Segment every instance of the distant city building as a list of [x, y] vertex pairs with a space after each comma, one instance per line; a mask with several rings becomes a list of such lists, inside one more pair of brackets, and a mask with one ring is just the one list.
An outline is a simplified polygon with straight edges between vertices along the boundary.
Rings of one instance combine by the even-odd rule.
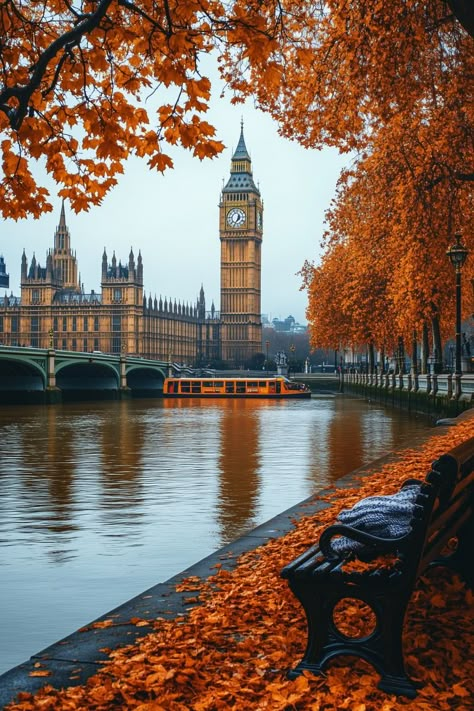
[[[104, 247], [101, 268], [101, 291], [86, 293], [80, 281], [76, 254], [71, 248], [71, 240], [63, 202], [59, 223], [54, 236], [54, 247], [47, 252], [45, 267], [41, 267], [34, 254], [29, 265], [24, 250], [21, 259], [21, 297], [7, 296], [0, 300], [0, 344], [18, 345], [76, 351], [133, 354], [149, 358], [178, 361], [192, 365], [203, 365], [222, 360], [231, 365], [242, 365], [262, 349], [261, 298], [261, 246], [263, 231], [263, 207], [259, 192], [253, 180], [251, 162], [245, 143], [242, 125], [238, 145], [231, 161], [231, 176], [222, 191], [220, 204], [221, 278], [221, 313], [213, 305], [207, 311], [203, 286], [194, 304], [144, 294], [142, 253], [135, 258], [132, 248], [125, 263], [118, 261], [114, 253], [110, 261]], [[0, 256], [0, 286], [9, 287], [4, 260]]]
[[293, 316], [289, 315], [287, 318], [282, 321], [276, 318], [272, 319], [272, 326], [277, 332], [294, 333], [306, 333], [307, 327], [296, 322]]
[[4, 261], [4, 257], [0, 254], [0, 288], [8, 288], [9, 286], [9, 274], [6, 273], [6, 266]]

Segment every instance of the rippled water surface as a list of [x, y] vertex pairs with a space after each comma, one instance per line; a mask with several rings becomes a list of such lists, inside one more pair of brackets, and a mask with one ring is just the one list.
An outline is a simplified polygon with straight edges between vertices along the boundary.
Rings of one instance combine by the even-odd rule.
[[361, 401], [341, 397], [313, 398], [307, 401], [141, 401], [66, 404], [46, 407], [0, 407], [0, 632], [0, 673], [137, 594], [175, 574], [235, 538], [305, 498], [337, 478], [391, 450], [405, 445], [416, 432], [426, 429], [427, 423]]

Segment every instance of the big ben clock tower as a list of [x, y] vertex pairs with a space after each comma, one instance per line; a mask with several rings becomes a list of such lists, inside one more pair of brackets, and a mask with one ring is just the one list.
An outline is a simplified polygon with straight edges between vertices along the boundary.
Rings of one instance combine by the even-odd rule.
[[246, 147], [242, 122], [239, 142], [231, 160], [230, 178], [223, 189], [219, 206], [220, 217], [221, 265], [221, 307], [220, 311], [222, 359], [235, 365], [242, 365], [262, 349], [261, 298], [261, 248], [263, 229], [263, 206], [259, 191], [253, 180], [251, 159]]

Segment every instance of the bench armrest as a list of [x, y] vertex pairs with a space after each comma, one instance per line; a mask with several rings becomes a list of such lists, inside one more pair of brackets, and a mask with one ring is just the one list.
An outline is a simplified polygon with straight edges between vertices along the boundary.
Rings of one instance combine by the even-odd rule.
[[402, 543], [406, 542], [409, 534], [404, 535], [396, 538], [386, 538], [373, 535], [347, 525], [341, 524], [334, 524], [323, 531], [319, 539], [319, 547], [323, 554], [328, 558], [336, 558], [340, 557], [337, 552], [333, 551], [330, 544], [332, 539], [337, 536], [342, 536], [351, 540], [359, 543], [366, 547], [385, 553], [392, 552], [398, 549]]

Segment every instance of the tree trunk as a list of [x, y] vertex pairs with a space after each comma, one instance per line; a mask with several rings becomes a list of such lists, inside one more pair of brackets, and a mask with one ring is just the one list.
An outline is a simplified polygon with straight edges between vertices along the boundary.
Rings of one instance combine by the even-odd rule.
[[398, 366], [397, 371], [398, 373], [403, 374], [405, 373], [405, 353], [404, 340], [402, 336], [398, 338], [397, 361]]
[[432, 319], [433, 352], [433, 368], [435, 373], [439, 373], [442, 372], [443, 362], [443, 357], [441, 337], [440, 330], [439, 320], [438, 316], [433, 316]]
[[369, 373], [372, 374], [374, 373], [375, 360], [375, 356], [374, 347], [373, 343], [371, 342], [368, 347], [369, 369]]
[[411, 370], [413, 375], [416, 375], [418, 372], [418, 363], [417, 340], [417, 334], [416, 329], [413, 330], [412, 345], [412, 353], [411, 357], [412, 365]]
[[422, 334], [421, 357], [421, 373], [426, 374], [428, 370], [429, 341], [428, 334], [428, 326], [426, 322], [423, 323]]

